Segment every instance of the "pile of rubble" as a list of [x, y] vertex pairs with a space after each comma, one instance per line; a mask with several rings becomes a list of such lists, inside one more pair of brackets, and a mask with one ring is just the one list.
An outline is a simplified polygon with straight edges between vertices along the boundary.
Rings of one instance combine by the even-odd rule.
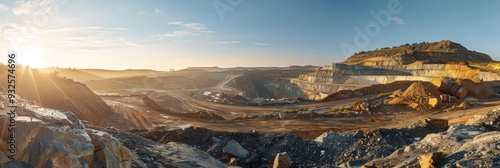
[[[2, 144], [0, 147], [0, 167], [101, 167], [116, 167], [118, 168], [131, 166], [131, 152], [120, 142], [115, 138], [105, 132], [86, 128], [76, 115], [71, 112], [62, 111], [38, 107], [30, 104], [21, 99], [18, 99], [18, 112], [14, 123], [16, 128], [11, 132], [5, 131], [1, 131], [0, 140]], [[3, 130], [7, 130], [7, 125], [12, 122], [11, 118], [5, 114], [0, 114], [0, 124]], [[1, 111], [7, 111], [5, 104], [0, 104]], [[15, 152], [8, 149], [15, 144]], [[11, 152], [16, 155], [11, 158]], [[15, 139], [10, 138], [15, 137]]]
[[466, 125], [460, 124], [450, 126], [446, 131], [438, 133], [429, 134], [422, 140], [397, 150], [387, 157], [373, 160], [363, 165], [366, 167], [453, 167], [500, 167], [500, 131], [499, 127], [500, 113], [497, 109], [486, 114], [474, 117], [468, 120]]
[[389, 97], [393, 98], [389, 100], [388, 99], [387, 104], [392, 105], [396, 105], [403, 104], [419, 110], [427, 110], [440, 107], [441, 100], [439, 98], [442, 93], [439, 92], [436, 87], [429, 83], [415, 82], [403, 92], [401, 90], [397, 90]]

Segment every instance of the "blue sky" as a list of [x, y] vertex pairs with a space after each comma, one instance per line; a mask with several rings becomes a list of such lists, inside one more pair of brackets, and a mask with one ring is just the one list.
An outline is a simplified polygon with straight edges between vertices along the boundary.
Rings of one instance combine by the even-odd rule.
[[[312, 1], [300, 0], [204, 0], [165, 0], [137, 1], [133, 0], [111, 1], [89, 0], [84, 1], [70, 0], [54, 0], [8, 1], [2, 0], [0, 4], [0, 52], [5, 53], [13, 51], [18, 52], [20, 61], [24, 62], [36, 67], [53, 66], [85, 68], [126, 69], [146, 69], [167, 70], [171, 68], [179, 69], [191, 66], [218, 66], [222, 67], [249, 66], [327, 65], [333, 62], [343, 61], [354, 52], [423, 41], [431, 42], [447, 39], [460, 43], [470, 49], [485, 53], [500, 61], [499, 36], [500, 1], [488, 0], [483, 1], [449, 0], [436, 1], [398, 0], [363, 1], [319, 0]], [[357, 28], [369, 40], [359, 43]], [[383, 22], [379, 21], [372, 13], [389, 13], [381, 17]]]

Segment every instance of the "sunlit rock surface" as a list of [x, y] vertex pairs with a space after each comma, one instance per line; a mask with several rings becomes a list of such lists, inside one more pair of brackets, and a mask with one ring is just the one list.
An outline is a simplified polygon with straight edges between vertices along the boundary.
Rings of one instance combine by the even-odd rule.
[[[130, 167], [130, 155], [128, 151], [122, 144], [105, 133], [101, 132], [87, 131], [85, 127], [73, 113], [44, 108], [28, 104], [22, 100], [18, 104], [15, 131], [14, 133], [16, 142], [15, 163], [6, 157], [10, 154], [7, 143], [3, 143], [2, 152], [0, 155], [0, 165], [6, 167], [16, 166], [21, 167], [58, 167], [65, 168], [98, 167], [102, 167], [101, 163], [95, 164], [96, 156], [108, 167]], [[1, 136], [1, 141], [6, 142], [10, 140], [10, 135], [7, 129], [10, 119], [4, 112], [0, 116], [0, 125], [2, 125]], [[6, 110], [5, 105], [3, 105], [1, 110]], [[86, 132], [92, 132], [91, 136]]]

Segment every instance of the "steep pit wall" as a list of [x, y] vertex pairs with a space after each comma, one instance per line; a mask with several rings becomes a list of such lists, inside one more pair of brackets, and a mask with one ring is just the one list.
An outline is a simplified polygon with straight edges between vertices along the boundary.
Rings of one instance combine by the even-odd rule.
[[301, 88], [289, 81], [290, 78], [298, 78], [300, 74], [309, 73], [313, 72], [310, 70], [270, 70], [268, 71], [256, 71], [248, 72], [244, 75], [236, 78], [229, 82], [226, 86], [232, 90], [242, 94], [239, 94], [244, 97], [253, 98], [261, 97], [262, 98], [295, 98], [299, 97], [304, 98], [308, 97], [301, 91]]
[[278, 79], [264, 84], [264, 87], [267, 93], [273, 93], [273, 97], [278, 98], [295, 98], [299, 97], [301, 98], [308, 99], [308, 97], [306, 93], [304, 93], [302, 89], [298, 86], [293, 83], [292, 83], [290, 79]]
[[353, 90], [376, 84], [384, 84], [396, 81], [429, 81], [433, 78], [440, 77], [447, 77], [461, 79], [470, 79], [474, 81], [491, 81], [500, 80], [500, 76], [499, 73], [483, 71], [471, 67], [464, 63], [427, 64], [420, 63], [405, 65], [388, 65], [373, 67], [362, 66], [358, 65], [332, 64], [331, 66], [318, 68], [316, 72], [309, 74], [301, 74], [297, 79], [291, 79], [291, 82], [300, 88], [307, 96], [310, 100], [320, 100], [331, 94], [341, 90]]

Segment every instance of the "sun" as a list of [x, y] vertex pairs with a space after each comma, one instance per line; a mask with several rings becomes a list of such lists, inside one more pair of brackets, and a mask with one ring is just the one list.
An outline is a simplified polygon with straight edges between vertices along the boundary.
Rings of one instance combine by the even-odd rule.
[[43, 58], [42, 59], [43, 53], [43, 49], [42, 49], [38, 47], [24, 47], [19, 49], [17, 57], [19, 65], [20, 64], [29, 65], [30, 67], [35, 68], [41, 68], [45, 66]]

